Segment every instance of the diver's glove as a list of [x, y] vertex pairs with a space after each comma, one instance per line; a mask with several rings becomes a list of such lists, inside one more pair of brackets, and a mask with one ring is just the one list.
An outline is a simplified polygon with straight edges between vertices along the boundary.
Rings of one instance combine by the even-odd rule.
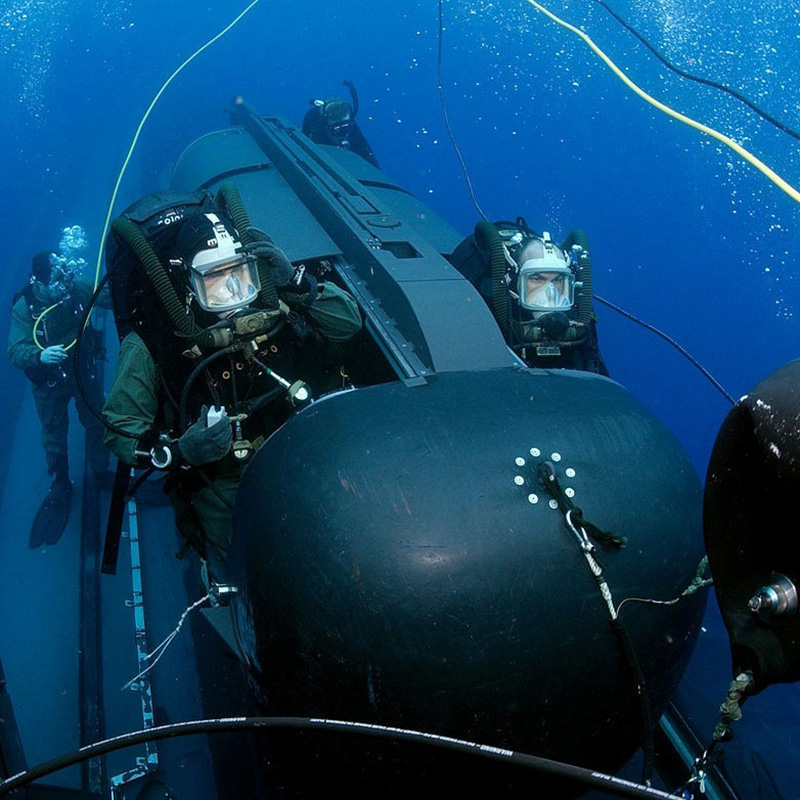
[[232, 428], [228, 417], [223, 413], [216, 422], [209, 427], [208, 423], [209, 409], [205, 404], [202, 408], [199, 420], [187, 429], [185, 433], [178, 439], [178, 446], [181, 454], [187, 463], [194, 466], [199, 466], [211, 463], [222, 459], [230, 450], [232, 442]]
[[316, 279], [307, 273], [303, 263], [295, 268], [286, 255], [272, 240], [266, 232], [252, 226], [248, 230], [249, 236], [253, 241], [245, 246], [245, 250], [259, 259], [259, 263], [270, 277], [275, 288], [280, 294], [289, 293], [296, 296], [300, 303], [309, 303], [316, 299], [318, 288]]
[[48, 365], [61, 363], [68, 358], [68, 353], [66, 349], [63, 345], [54, 345], [48, 347], [41, 351], [39, 357], [42, 364]]

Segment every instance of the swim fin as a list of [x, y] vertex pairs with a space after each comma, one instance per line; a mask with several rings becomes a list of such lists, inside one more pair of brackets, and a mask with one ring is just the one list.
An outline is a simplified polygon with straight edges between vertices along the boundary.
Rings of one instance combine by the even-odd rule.
[[31, 527], [29, 542], [29, 548], [37, 548], [45, 544], [56, 544], [63, 533], [69, 517], [71, 492], [72, 488], [71, 484], [56, 481], [52, 486], [37, 512]]

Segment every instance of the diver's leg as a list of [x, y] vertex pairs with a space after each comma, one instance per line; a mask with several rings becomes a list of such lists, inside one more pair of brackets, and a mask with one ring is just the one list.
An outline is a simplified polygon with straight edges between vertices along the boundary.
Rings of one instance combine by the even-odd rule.
[[232, 508], [239, 482], [239, 475], [212, 480], [213, 489], [200, 478], [199, 471], [193, 470], [185, 476], [176, 474], [169, 479], [167, 491], [174, 509], [177, 528], [186, 541], [199, 555], [205, 563], [209, 579], [216, 583], [226, 583], [225, 562], [232, 532]]
[[197, 513], [203, 533], [204, 546], [210, 580], [220, 584], [228, 583], [225, 563], [232, 536], [232, 509], [240, 478], [236, 477], [219, 477], [213, 481], [213, 488], [206, 485], [193, 494], [192, 504]]
[[54, 482], [69, 484], [68, 446], [68, 412], [69, 394], [65, 392], [60, 384], [52, 387], [47, 384], [35, 385], [33, 390], [34, 400], [42, 428], [41, 440], [45, 453], [48, 474], [54, 477]]

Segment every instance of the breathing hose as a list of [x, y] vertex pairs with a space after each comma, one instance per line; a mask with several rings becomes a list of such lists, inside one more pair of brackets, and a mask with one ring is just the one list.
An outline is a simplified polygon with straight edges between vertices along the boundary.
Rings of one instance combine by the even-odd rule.
[[129, 246], [144, 269], [176, 330], [188, 337], [198, 337], [203, 331], [187, 312], [162, 264], [143, 234], [130, 220], [121, 217], [114, 220], [111, 226], [112, 230]]
[[[262, 239], [262, 234], [252, 224], [237, 187], [232, 182], [226, 182], [221, 185], [218, 191], [217, 200], [226, 210], [230, 216], [245, 245], [252, 244]], [[258, 257], [257, 262], [257, 269], [261, 288], [259, 294], [262, 301], [269, 307], [279, 307], [279, 300], [270, 271], [264, 262], [264, 257]]]
[[501, 237], [494, 224], [486, 220], [481, 220], [476, 224], [474, 232], [475, 240], [478, 247], [489, 254], [491, 271], [492, 301], [493, 312], [504, 337], [508, 338], [509, 326], [508, 297], [505, 279], [506, 267], [505, 252]]
[[573, 246], [581, 247], [577, 258], [578, 268], [578, 279], [582, 285], [577, 304], [578, 316], [578, 321], [587, 326], [594, 321], [593, 294], [591, 262], [587, 234], [582, 230], [577, 228], [570, 233], [560, 247], [566, 253], [570, 252]]

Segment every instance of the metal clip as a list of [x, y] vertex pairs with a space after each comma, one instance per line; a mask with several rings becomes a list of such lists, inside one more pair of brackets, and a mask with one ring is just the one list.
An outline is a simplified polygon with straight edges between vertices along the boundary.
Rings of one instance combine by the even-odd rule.
[[567, 511], [565, 516], [567, 524], [570, 529], [577, 538], [584, 553], [590, 553], [595, 550], [595, 546], [589, 539], [585, 531], [582, 527], [579, 529], [574, 525], [571, 518], [573, 511], [571, 509]]

